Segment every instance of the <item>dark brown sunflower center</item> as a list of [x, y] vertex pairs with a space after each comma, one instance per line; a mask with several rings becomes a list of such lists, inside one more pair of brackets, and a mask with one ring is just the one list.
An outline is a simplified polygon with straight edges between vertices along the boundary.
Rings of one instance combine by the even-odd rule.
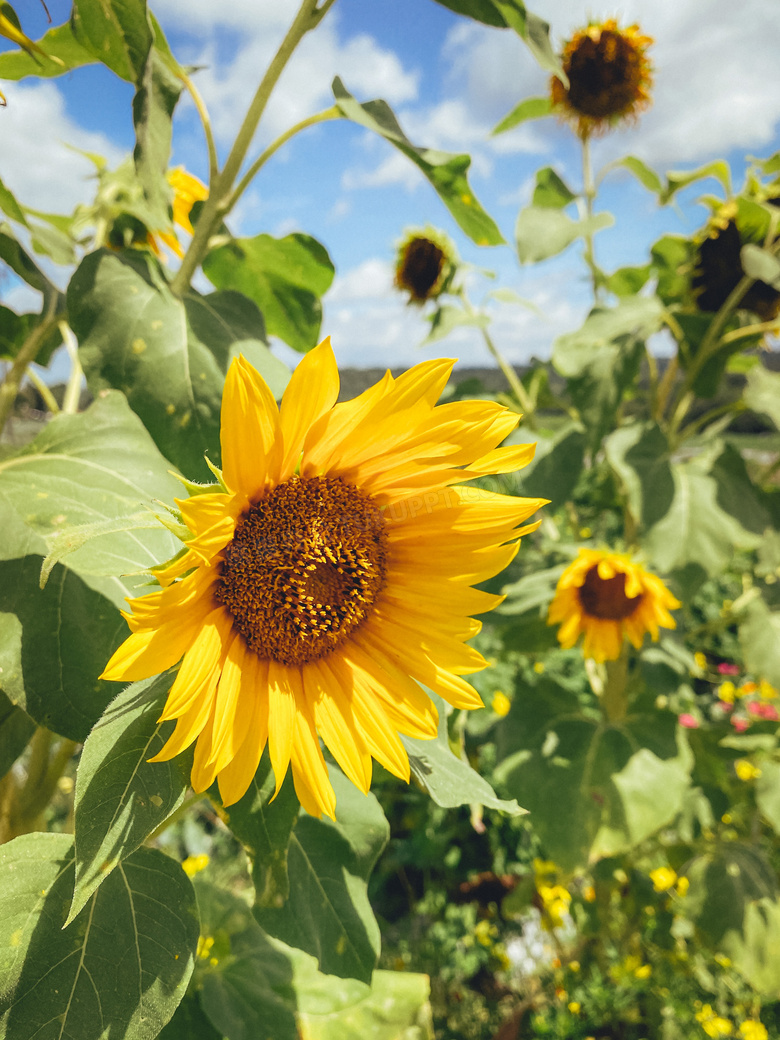
[[594, 118], [603, 118], [624, 114], [638, 100], [642, 79], [642, 56], [636, 45], [620, 33], [603, 29], [598, 40], [586, 35], [581, 40], [564, 67], [570, 82], [568, 94], [570, 104], [579, 112]]
[[[718, 311], [744, 275], [741, 260], [742, 238], [735, 222], [731, 220], [712, 237], [707, 238], [699, 247], [692, 285], [700, 310], [710, 312]], [[765, 321], [772, 321], [780, 312], [780, 293], [767, 283], [756, 280], [742, 299], [739, 306], [755, 312]]]
[[594, 565], [587, 573], [583, 585], [577, 590], [581, 605], [586, 614], [599, 619], [619, 621], [629, 617], [639, 606], [643, 595], [629, 598], [625, 591], [626, 577], [621, 572], [608, 579], [602, 579], [598, 573], [598, 565]]
[[216, 601], [225, 606], [246, 643], [259, 657], [297, 666], [331, 653], [345, 637], [364, 621], [385, 581], [387, 541], [385, 522], [375, 504], [356, 487], [335, 477], [292, 478], [275, 488], [240, 517], [233, 538], [222, 553], [221, 576], [216, 587]]
[[409, 291], [413, 300], [424, 302], [430, 295], [441, 275], [446, 259], [444, 251], [431, 240], [424, 238], [413, 238], [406, 247], [396, 274], [396, 283], [399, 288]]

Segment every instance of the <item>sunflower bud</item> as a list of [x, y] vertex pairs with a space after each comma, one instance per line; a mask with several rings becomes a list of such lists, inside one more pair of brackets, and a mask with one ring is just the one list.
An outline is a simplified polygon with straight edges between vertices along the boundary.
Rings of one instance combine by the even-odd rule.
[[450, 288], [458, 263], [455, 247], [445, 234], [430, 227], [419, 230], [409, 230], [398, 247], [394, 283], [397, 288], [409, 294], [409, 303], [422, 304], [431, 299], [435, 299]]
[[637, 24], [621, 30], [613, 18], [603, 23], [593, 23], [576, 33], [565, 45], [561, 56], [562, 66], [569, 80], [568, 88], [556, 77], [552, 77], [550, 84], [552, 104], [559, 115], [574, 126], [579, 136], [584, 139], [595, 133], [604, 132], [619, 121], [633, 117], [650, 104], [649, 90], [652, 84], [652, 66], [646, 55], [647, 48], [653, 42], [651, 37], [641, 35]]

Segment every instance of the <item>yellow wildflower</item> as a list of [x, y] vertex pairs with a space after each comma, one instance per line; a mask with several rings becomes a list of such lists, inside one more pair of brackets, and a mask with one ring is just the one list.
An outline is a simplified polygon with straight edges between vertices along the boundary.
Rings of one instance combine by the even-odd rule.
[[734, 764], [736, 775], [741, 781], [746, 782], [753, 780], [761, 776], [761, 769], [747, 759], [737, 759]]
[[650, 871], [649, 876], [653, 883], [654, 891], [658, 893], [667, 891], [674, 885], [677, 880], [677, 874], [671, 867], [660, 867]]
[[502, 717], [506, 716], [509, 712], [511, 707], [511, 702], [504, 692], [499, 690], [495, 692], [491, 704], [492, 709], [494, 713]]

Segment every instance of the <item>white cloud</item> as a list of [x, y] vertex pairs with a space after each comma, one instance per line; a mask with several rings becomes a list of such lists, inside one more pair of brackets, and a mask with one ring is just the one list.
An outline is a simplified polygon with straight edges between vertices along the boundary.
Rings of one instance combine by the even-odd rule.
[[363, 188], [384, 188], [394, 185], [400, 185], [408, 191], [415, 191], [423, 181], [421, 173], [407, 157], [400, 152], [393, 151], [372, 170], [353, 168], [347, 168], [342, 175], [341, 185], [344, 190], [353, 190]]
[[103, 155], [115, 166], [123, 155], [103, 134], [88, 131], [74, 123], [66, 113], [64, 101], [55, 83], [40, 81], [32, 85], [9, 82], [2, 85], [8, 104], [0, 113], [3, 145], [0, 155], [0, 175], [6, 185], [24, 205], [47, 212], [70, 213], [77, 203], [90, 201], [95, 192], [94, 167], [90, 160], [76, 152], [74, 148]]

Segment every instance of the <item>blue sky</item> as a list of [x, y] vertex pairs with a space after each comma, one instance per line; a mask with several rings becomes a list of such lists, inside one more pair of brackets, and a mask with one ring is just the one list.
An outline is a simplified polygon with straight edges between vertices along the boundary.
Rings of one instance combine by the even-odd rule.
[[[324, 333], [330, 333], [342, 364], [404, 366], [435, 355], [459, 356], [464, 364], [486, 364], [487, 354], [472, 330], [421, 349], [426, 327], [417, 309], [407, 307], [391, 287], [393, 247], [407, 226], [431, 223], [450, 233], [465, 260], [497, 273], [495, 282], [471, 275], [475, 300], [500, 283], [534, 302], [542, 313], [494, 304], [496, 340], [511, 361], [548, 356], [554, 336], [579, 326], [589, 300], [578, 246], [538, 266], [521, 268], [510, 246], [481, 250], [467, 241], [417, 170], [382, 141], [349, 124], [331, 123], [306, 130], [268, 163], [232, 218], [233, 231], [246, 235], [301, 230], [316, 236], [330, 250], [338, 275], [325, 301]], [[534, 170], [550, 164], [576, 189], [580, 182], [578, 143], [567, 129], [549, 118], [491, 140], [489, 129], [521, 98], [545, 93], [547, 80], [517, 36], [457, 17], [432, 0], [337, 0], [329, 16], [305, 42], [284, 74], [259, 131], [253, 154], [294, 122], [330, 104], [329, 84], [336, 73], [360, 100], [383, 96], [393, 107], [410, 138], [419, 145], [472, 153], [472, 186], [510, 242], [518, 208], [530, 200]], [[780, 67], [776, 55], [780, 16], [777, 0], [707, 0], [704, 20], [702, 0], [630, 0], [604, 5], [582, 0], [548, 0], [531, 7], [550, 21], [556, 45], [590, 18], [618, 17], [623, 25], [636, 21], [654, 38], [655, 104], [635, 126], [597, 142], [596, 165], [632, 152], [660, 171], [693, 167], [721, 155], [729, 159], [740, 184], [746, 154], [768, 155], [780, 148]], [[89, 165], [61, 142], [104, 154], [114, 164], [132, 147], [131, 88], [96, 66], [43, 83], [6, 84], [0, 176], [28, 205], [63, 212], [90, 196]], [[296, 9], [293, 0], [158, 0], [152, 4], [180, 61], [203, 66], [196, 79], [210, 109], [222, 153], [229, 145], [258, 79]], [[716, 189], [713, 181], [683, 193], [677, 209], [658, 210], [652, 197], [623, 172], [607, 179], [597, 207], [615, 212], [617, 224], [597, 237], [597, 254], [606, 268], [645, 261], [649, 244], [666, 230], [692, 232], [706, 217], [695, 196]], [[176, 118], [173, 161], [205, 177], [205, 147], [192, 107], [184, 101]], [[47, 28], [38, 0], [19, 0], [15, 6], [29, 35], [38, 37]], [[34, 305], [22, 288], [0, 281], [0, 293], [20, 308]], [[66, 19], [69, 0], [47, 0], [55, 24]], [[282, 344], [277, 353], [295, 360]]]

